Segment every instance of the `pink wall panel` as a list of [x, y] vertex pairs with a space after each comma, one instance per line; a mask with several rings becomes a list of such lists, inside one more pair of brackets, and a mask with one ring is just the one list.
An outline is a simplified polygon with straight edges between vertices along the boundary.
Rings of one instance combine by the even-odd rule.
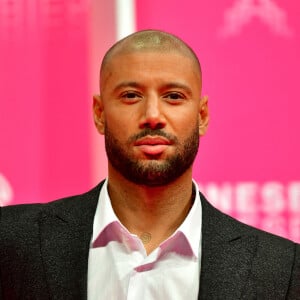
[[203, 90], [210, 98], [211, 121], [207, 136], [202, 139], [194, 173], [195, 178], [201, 183], [203, 190], [212, 201], [222, 209], [246, 222], [288, 237], [300, 242], [300, 143], [299, 134], [300, 128], [299, 113], [300, 109], [298, 75], [300, 67], [299, 55], [300, 51], [300, 6], [299, 1], [267, 0], [238, 0], [186, 1], [180, 5], [172, 1], [145, 0], [137, 2], [137, 29], [153, 28], [166, 30], [180, 36], [194, 48], [202, 62], [203, 72]]
[[[90, 19], [92, 12], [91, 1], [37, 0], [2, 0], [0, 4], [0, 81], [1, 85], [0, 124], [0, 205], [12, 203], [41, 202], [84, 191], [91, 187], [92, 167], [90, 154], [92, 122], [91, 112], [92, 96], [90, 86], [90, 57], [89, 49], [91, 26]], [[105, 39], [105, 36], [98, 36], [98, 39]], [[100, 60], [98, 55], [97, 68]]]

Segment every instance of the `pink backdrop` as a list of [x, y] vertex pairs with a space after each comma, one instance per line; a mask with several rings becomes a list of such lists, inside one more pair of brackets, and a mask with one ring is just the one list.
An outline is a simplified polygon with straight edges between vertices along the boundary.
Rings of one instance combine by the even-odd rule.
[[[204, 93], [209, 95], [210, 101], [211, 121], [208, 133], [201, 141], [200, 149], [195, 168], [194, 176], [211, 202], [226, 212], [248, 223], [290, 238], [300, 242], [300, 161], [299, 120], [298, 115], [300, 110], [298, 81], [300, 44], [300, 5], [298, 0], [236, 0], [186, 1], [182, 4], [168, 0], [137, 0], [136, 5], [136, 29], [157, 28], [177, 34], [189, 43], [197, 52], [202, 63]], [[91, 95], [98, 92], [97, 83], [99, 64], [104, 51], [115, 39], [114, 1], [94, 0], [45, 1], [0, 0], [0, 102], [0, 205], [15, 203], [44, 202], [59, 197], [85, 191], [106, 175], [106, 164], [102, 138], [96, 134], [91, 117]]]
[[[0, 71], [1, 93], [0, 128], [1, 135], [0, 144], [0, 171], [2, 182], [6, 181], [6, 189], [2, 183], [2, 191], [0, 195], [0, 202], [6, 205], [9, 201], [14, 203], [41, 202], [72, 193], [81, 191], [89, 186], [91, 181], [89, 157], [90, 137], [90, 107], [88, 49], [88, 12], [87, 1], [26, 1], [22, 0], [8, 1], [2, 0], [0, 4]], [[11, 187], [12, 193], [7, 194], [8, 183]]]

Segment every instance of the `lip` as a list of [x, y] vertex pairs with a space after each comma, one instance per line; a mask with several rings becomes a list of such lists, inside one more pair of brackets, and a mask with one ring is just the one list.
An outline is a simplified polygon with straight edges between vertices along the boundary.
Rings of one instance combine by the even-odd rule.
[[154, 145], [152, 146], [159, 145], [170, 145], [171, 143], [168, 139], [161, 137], [150, 137], [149, 136], [139, 139], [135, 142], [135, 146], [148, 145]]
[[162, 137], [152, 137], [148, 136], [137, 140], [134, 144], [134, 146], [138, 147], [142, 152], [148, 155], [156, 155], [160, 154], [167, 149], [170, 144], [171, 146], [171, 142], [167, 139]]

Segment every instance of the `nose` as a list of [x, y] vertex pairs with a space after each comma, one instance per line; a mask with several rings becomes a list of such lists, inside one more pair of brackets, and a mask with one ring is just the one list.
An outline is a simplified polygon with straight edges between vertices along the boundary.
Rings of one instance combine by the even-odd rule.
[[140, 128], [163, 129], [166, 125], [166, 122], [161, 110], [162, 103], [160, 101], [159, 97], [154, 95], [153, 95], [145, 99], [143, 109], [143, 114], [142, 118], [140, 122]]

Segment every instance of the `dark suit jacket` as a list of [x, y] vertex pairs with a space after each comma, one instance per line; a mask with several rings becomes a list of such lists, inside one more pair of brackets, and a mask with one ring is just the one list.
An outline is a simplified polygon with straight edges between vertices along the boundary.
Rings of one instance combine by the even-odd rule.
[[[101, 185], [100, 183], [97, 187], [85, 194], [67, 198], [47, 204], [21, 205], [1, 208], [0, 231], [0, 299], [40, 299], [87, 299], [87, 273], [89, 246], [92, 233], [93, 219]], [[245, 225], [220, 212], [209, 204], [201, 194], [203, 214], [202, 260], [200, 282], [199, 299], [268, 299], [272, 300], [287, 299], [293, 300], [300, 299], [300, 246], [287, 240], [268, 234]]]

